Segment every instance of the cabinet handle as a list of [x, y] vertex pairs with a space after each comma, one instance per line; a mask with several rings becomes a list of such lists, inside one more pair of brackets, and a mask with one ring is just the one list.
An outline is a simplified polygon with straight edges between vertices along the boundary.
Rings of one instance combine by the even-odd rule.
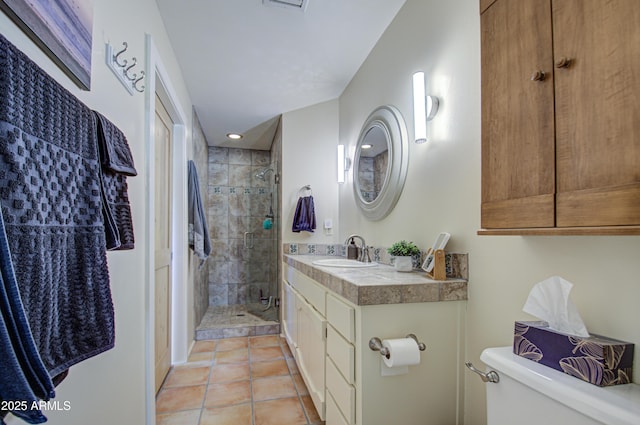
[[573, 59], [565, 57], [562, 57], [561, 59], [556, 62], [556, 67], [559, 68], [568, 68], [572, 65], [573, 61]]
[[544, 81], [546, 77], [546, 75], [544, 71], [535, 71], [531, 76], [531, 80], [534, 81]]

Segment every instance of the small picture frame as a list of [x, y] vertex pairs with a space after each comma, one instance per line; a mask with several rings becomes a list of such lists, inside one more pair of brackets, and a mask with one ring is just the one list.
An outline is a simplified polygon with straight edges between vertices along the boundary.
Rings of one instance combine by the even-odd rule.
[[450, 234], [445, 232], [441, 232], [438, 236], [432, 247], [428, 252], [423, 263], [421, 268], [428, 273], [433, 272], [434, 262], [434, 256], [436, 250], [443, 250], [447, 243], [450, 238]]

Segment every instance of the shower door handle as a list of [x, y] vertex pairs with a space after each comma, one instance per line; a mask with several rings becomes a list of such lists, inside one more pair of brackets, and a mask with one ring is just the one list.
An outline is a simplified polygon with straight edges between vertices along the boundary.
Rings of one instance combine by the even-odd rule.
[[246, 249], [253, 249], [254, 247], [254, 233], [252, 232], [244, 232], [244, 238], [243, 242], [245, 250]]

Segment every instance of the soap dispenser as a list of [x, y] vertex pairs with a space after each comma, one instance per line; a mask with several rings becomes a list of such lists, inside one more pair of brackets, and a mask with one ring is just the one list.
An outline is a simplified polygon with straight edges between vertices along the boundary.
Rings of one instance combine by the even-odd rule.
[[358, 247], [357, 247], [353, 238], [352, 237], [349, 244], [347, 247], [347, 259], [358, 259]]

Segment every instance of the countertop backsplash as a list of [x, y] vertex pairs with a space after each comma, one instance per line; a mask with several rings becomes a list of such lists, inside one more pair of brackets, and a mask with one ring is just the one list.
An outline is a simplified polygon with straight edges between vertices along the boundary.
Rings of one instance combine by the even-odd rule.
[[[327, 256], [346, 257], [346, 245], [340, 244], [317, 244], [295, 243], [283, 243], [283, 254], [294, 255], [310, 255]], [[463, 279], [468, 280], [468, 253], [457, 253], [445, 252], [446, 275], [449, 278]], [[387, 247], [377, 247], [375, 246], [370, 249], [371, 260], [378, 263], [383, 264], [392, 265], [392, 257], [387, 251]], [[415, 269], [419, 270], [427, 252], [421, 250], [420, 258], [414, 258], [413, 264]]]

